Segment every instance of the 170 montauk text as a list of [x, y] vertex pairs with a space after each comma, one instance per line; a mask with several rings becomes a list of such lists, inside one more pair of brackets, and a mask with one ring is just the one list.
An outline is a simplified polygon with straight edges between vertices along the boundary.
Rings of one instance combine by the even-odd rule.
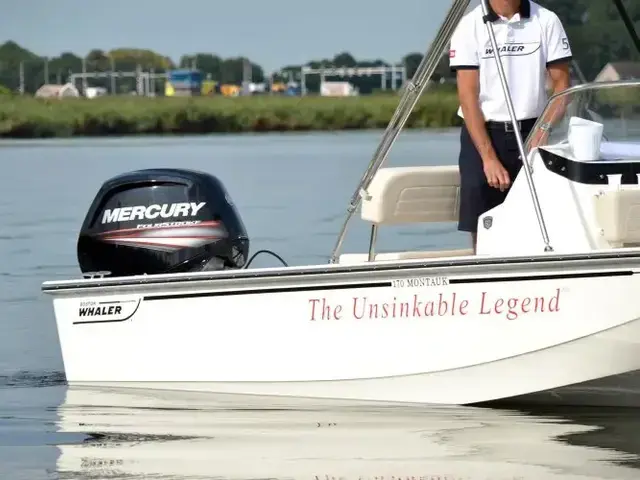
[[504, 297], [486, 292], [479, 292], [476, 298], [466, 298], [455, 292], [435, 295], [427, 297], [415, 294], [399, 300], [395, 295], [392, 300], [382, 301], [366, 296], [355, 296], [347, 303], [336, 302], [327, 297], [313, 298], [309, 299], [309, 317], [311, 321], [355, 319], [356, 320], [379, 319], [411, 319], [443, 317], [488, 316], [500, 316], [509, 320], [515, 320], [526, 315], [537, 314], [553, 314], [560, 311], [561, 303], [561, 291], [558, 287], [550, 295]]

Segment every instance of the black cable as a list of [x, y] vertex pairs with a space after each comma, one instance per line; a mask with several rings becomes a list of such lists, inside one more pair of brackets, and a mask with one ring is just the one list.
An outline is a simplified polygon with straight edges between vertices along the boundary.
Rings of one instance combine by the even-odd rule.
[[254, 254], [252, 255], [243, 268], [248, 268], [249, 266], [256, 257], [261, 253], [266, 253], [271, 255], [276, 258], [286, 267], [288, 267], [288, 265], [285, 261], [284, 259], [274, 252], [269, 250], [259, 250]]
[[640, 54], [640, 39], [635, 29], [634, 24], [628, 13], [628, 12], [621, 0], [613, 0], [613, 2], [617, 8], [619, 13], [628, 32], [629, 33], [634, 44]]

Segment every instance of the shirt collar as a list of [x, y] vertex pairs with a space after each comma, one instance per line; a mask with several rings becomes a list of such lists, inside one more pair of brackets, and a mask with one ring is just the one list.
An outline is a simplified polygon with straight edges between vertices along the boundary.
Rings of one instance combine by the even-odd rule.
[[[521, 0], [520, 4], [519, 13], [521, 18], [530, 18], [531, 12], [531, 7], [530, 0]], [[500, 20], [500, 16], [493, 10], [489, 1], [487, 1], [488, 13], [487, 17], [489, 21], [494, 22]]]

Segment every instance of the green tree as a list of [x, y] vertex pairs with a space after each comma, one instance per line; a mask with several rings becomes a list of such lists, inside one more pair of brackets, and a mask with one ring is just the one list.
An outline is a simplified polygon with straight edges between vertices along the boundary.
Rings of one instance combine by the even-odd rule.
[[[571, 43], [574, 57], [588, 80], [594, 79], [604, 66], [611, 61], [640, 61], [640, 55], [632, 44], [630, 36], [624, 25], [617, 9], [611, 0], [541, 0], [541, 4], [551, 9], [558, 14], [564, 25]], [[623, 3], [635, 25], [637, 31], [640, 32], [640, 3], [636, 0], [624, 0]]]

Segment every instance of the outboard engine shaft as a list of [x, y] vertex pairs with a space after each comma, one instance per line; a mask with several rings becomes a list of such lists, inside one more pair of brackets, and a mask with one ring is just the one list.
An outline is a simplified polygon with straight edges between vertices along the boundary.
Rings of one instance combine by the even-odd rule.
[[221, 181], [209, 174], [190, 170], [164, 168], [135, 171], [117, 176], [105, 182], [97, 194], [86, 216], [78, 239], [77, 250], [79, 265], [83, 273], [107, 271], [113, 276], [125, 276], [242, 268], [247, 260], [249, 248], [249, 238], [241, 218]]

